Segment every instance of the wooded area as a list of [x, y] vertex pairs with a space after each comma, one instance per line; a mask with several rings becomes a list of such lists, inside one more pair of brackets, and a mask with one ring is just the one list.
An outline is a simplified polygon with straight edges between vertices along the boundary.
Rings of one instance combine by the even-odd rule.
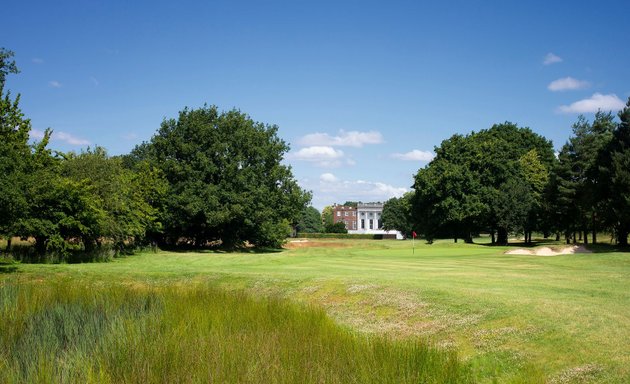
[[0, 203], [0, 236], [7, 239], [7, 250], [11, 248], [11, 239], [15, 237], [35, 239], [35, 246], [22, 255], [24, 259], [62, 261], [92, 260], [133, 247], [154, 244], [165, 246], [188, 246], [199, 247], [215, 244], [232, 247], [248, 244], [266, 247], [279, 247], [288, 235], [301, 210], [310, 200], [310, 195], [299, 187], [288, 167], [280, 163], [289, 146], [277, 136], [277, 127], [255, 122], [245, 114], [236, 110], [221, 112], [214, 106], [182, 110], [177, 119], [166, 119], [151, 140], [138, 146], [128, 155], [110, 157], [102, 147], [89, 148], [81, 153], [61, 153], [47, 148], [53, 130], [48, 129], [40, 141], [31, 142], [31, 124], [19, 108], [20, 96], [14, 97], [4, 89], [6, 75], [19, 72], [10, 51], [1, 48], [0, 53]]
[[[120, 252], [130, 247], [151, 245], [201, 247], [218, 244], [231, 248], [246, 244], [279, 248], [294, 228], [304, 232], [344, 232], [343, 224], [333, 224], [330, 206], [322, 214], [308, 205], [312, 195], [299, 187], [289, 167], [280, 163], [290, 146], [277, 136], [278, 127], [257, 122], [238, 110], [222, 112], [215, 106], [181, 110], [177, 119], [166, 119], [151, 140], [138, 145], [129, 155], [109, 156], [104, 148], [96, 147], [77, 153], [61, 153], [48, 148], [52, 131], [48, 129], [40, 141], [30, 141], [31, 124], [19, 107], [20, 98], [5, 90], [5, 76], [19, 72], [10, 50], [0, 49], [0, 234], [7, 241], [7, 251], [14, 237], [36, 240], [25, 259], [40, 260], [46, 255], [56, 261], [99, 259], [101, 251]], [[507, 244], [509, 234], [521, 233], [530, 242], [534, 231], [570, 241], [597, 242], [597, 232], [611, 232], [617, 244], [627, 246], [630, 229], [630, 99], [616, 121], [612, 112], [598, 112], [592, 122], [581, 115], [573, 126], [573, 135], [557, 154], [550, 141], [529, 129], [507, 122], [467, 135], [455, 134], [435, 148], [436, 157], [414, 176], [413, 192], [386, 202], [383, 212], [383, 227], [409, 234], [415, 230], [429, 241], [442, 236], [470, 242], [475, 234], [490, 233], [493, 244]]]

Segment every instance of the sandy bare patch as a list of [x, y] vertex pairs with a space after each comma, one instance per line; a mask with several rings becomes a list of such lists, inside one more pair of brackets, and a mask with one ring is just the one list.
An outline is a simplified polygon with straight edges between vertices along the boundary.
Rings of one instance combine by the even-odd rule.
[[305, 239], [301, 239], [297, 240], [291, 240], [283, 247], [287, 249], [306, 248], [320, 247], [333, 248], [341, 248], [350, 247], [352, 244], [336, 241], [315, 240]]
[[518, 249], [507, 251], [506, 250], [505, 254], [512, 255], [524, 255], [547, 256], [553, 256], [573, 254], [584, 253], [593, 253], [582, 245], [574, 245], [572, 246], [563, 247], [557, 248], [545, 247], [530, 249]]

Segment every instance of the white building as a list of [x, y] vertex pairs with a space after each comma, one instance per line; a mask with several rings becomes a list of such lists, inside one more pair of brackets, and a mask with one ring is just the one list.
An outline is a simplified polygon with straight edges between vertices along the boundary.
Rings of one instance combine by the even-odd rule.
[[353, 234], [372, 234], [391, 235], [395, 235], [397, 239], [403, 239], [402, 234], [398, 231], [393, 230], [387, 231], [382, 228], [382, 221], [383, 203], [378, 202], [376, 203], [358, 203], [357, 208], [357, 230], [349, 230], [348, 233]]

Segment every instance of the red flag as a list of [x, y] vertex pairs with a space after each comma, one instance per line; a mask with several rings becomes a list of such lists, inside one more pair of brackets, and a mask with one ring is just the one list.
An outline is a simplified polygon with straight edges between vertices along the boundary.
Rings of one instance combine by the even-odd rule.
[[417, 237], [417, 235], [415, 231], [412, 231], [412, 237], [415, 238]]

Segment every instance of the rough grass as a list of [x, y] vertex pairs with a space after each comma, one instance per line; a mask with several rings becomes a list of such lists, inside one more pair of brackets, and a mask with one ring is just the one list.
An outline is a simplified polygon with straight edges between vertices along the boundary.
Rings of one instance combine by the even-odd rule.
[[365, 337], [341, 328], [330, 320], [322, 310], [294, 305], [278, 299], [255, 299], [248, 295], [198, 285], [158, 287], [84, 284], [68, 279], [53, 282], [0, 285], [0, 383], [46, 382], [53, 383], [170, 383], [185, 382], [256, 383], [449, 383], [471, 382], [471, 378], [454, 353], [437, 349], [417, 340], [397, 341], [375, 336]]
[[39, 279], [46, 281], [67, 277], [96, 284], [114, 279], [132, 285], [206, 284], [229, 291], [246, 291], [258, 297], [278, 297], [322, 308], [337, 322], [353, 330], [400, 340], [419, 337], [430, 340], [441, 347], [459, 352], [478, 382], [533, 382], [630, 383], [630, 351], [627, 346], [630, 335], [630, 254], [601, 246], [595, 248], [596, 253], [544, 257], [502, 254], [509, 248], [439, 241], [429, 246], [417, 240], [415, 254], [411, 249], [411, 241], [336, 240], [330, 240], [342, 246], [303, 247], [278, 253], [262, 254], [172, 252], [146, 253], [105, 264], [58, 265], [19, 265], [16, 273], [0, 274], [0, 279], [20, 284]]

